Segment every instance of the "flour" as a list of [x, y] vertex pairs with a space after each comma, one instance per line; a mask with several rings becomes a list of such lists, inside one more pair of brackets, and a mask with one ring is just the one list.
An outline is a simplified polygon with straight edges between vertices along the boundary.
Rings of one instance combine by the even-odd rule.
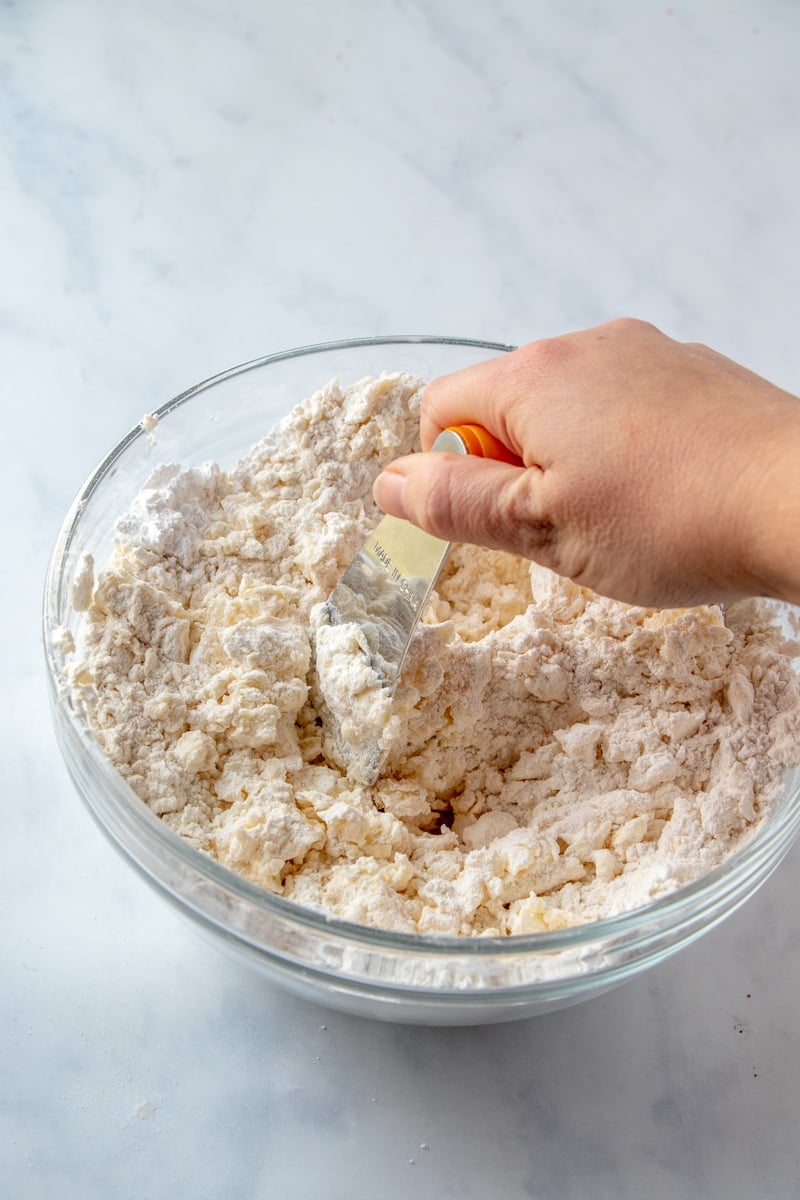
[[111, 560], [96, 578], [88, 562], [75, 588], [83, 628], [72, 671], [75, 699], [114, 766], [149, 807], [194, 846], [256, 883], [297, 902], [357, 922], [408, 932], [501, 935], [561, 928], [623, 912], [666, 894], [712, 869], [751, 837], [782, 792], [784, 769], [800, 760], [800, 693], [791, 654], [766, 602], [665, 612], [625, 606], [596, 596], [521, 559], [473, 547], [455, 546], [414, 641], [391, 710], [350, 678], [353, 706], [343, 715], [347, 735], [357, 742], [367, 720], [377, 721], [387, 756], [382, 775], [373, 787], [351, 780], [333, 759], [318, 717], [326, 682], [324, 647], [314, 655], [312, 609], [324, 601], [380, 514], [371, 499], [371, 482], [389, 459], [416, 448], [419, 380], [388, 374], [343, 390], [335, 381], [297, 408], [228, 475], [216, 466], [159, 466], [122, 520]]

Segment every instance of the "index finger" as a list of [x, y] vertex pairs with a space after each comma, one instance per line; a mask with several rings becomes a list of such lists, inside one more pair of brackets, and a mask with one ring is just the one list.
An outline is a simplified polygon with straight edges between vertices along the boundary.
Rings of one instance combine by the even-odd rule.
[[422, 393], [420, 415], [420, 433], [423, 450], [429, 450], [439, 433], [449, 426], [466, 423], [480, 424], [512, 450], [518, 449], [507, 440], [508, 428], [503, 418], [504, 412], [503, 366], [509, 356], [503, 355], [439, 377], [427, 384]]

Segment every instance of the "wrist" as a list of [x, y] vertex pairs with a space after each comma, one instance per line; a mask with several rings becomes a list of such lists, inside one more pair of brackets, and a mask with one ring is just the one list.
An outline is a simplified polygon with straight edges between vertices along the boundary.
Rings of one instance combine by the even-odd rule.
[[749, 592], [800, 604], [800, 400], [791, 397], [763, 444], [755, 443], [750, 471], [750, 484], [744, 525], [747, 532], [743, 540], [745, 569], [751, 580]]

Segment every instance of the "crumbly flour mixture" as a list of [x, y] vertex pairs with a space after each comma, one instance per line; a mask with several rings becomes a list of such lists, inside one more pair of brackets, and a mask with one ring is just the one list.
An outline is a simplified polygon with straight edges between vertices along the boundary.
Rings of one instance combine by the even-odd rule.
[[[564, 927], [640, 906], [717, 866], [749, 837], [781, 790], [784, 769], [800, 760], [800, 695], [792, 654], [765, 601], [742, 602], [723, 615], [717, 607], [665, 612], [633, 608], [601, 598], [522, 560], [472, 547], [455, 547], [414, 643], [392, 711], [381, 715], [388, 755], [382, 777], [371, 787], [352, 782], [326, 751], [319, 716], [321, 696], [313, 649], [312, 609], [325, 599], [379, 515], [371, 498], [371, 483], [384, 462], [415, 447], [420, 380], [394, 373], [343, 389], [334, 381], [296, 409], [232, 471], [160, 465], [118, 527], [117, 548], [96, 581], [87, 560], [74, 588], [84, 627], [72, 672], [74, 692], [110, 761], [145, 803], [178, 833], [237, 873], [291, 899], [353, 921], [404, 931], [469, 935], [514, 934]], [[359, 694], [350, 681], [357, 737]]]

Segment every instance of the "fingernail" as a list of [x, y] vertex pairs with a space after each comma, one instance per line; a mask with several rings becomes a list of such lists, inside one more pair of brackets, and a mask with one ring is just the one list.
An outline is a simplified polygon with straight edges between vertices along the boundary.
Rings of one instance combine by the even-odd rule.
[[381, 509], [388, 514], [403, 519], [407, 519], [404, 502], [407, 481], [405, 477], [392, 471], [384, 471], [376, 479], [373, 486], [373, 497]]

